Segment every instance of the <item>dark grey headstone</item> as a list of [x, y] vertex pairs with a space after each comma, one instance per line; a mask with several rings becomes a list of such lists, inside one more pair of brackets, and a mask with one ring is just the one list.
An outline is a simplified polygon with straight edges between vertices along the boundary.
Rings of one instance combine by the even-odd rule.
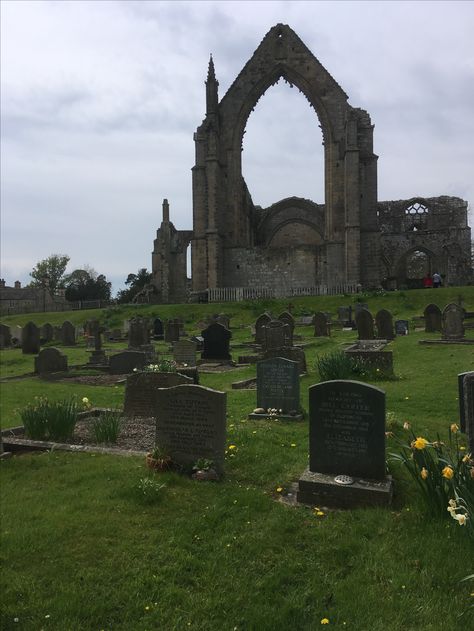
[[174, 342], [179, 340], [180, 336], [181, 324], [181, 320], [174, 318], [175, 319], [170, 319], [166, 322], [165, 327], [164, 340], [169, 343]]
[[61, 331], [61, 339], [64, 346], [76, 346], [76, 331], [74, 326], [70, 321], [66, 321], [62, 324]]
[[257, 319], [255, 323], [255, 340], [257, 344], [263, 345], [265, 340], [265, 336], [264, 327], [271, 321], [271, 317], [266, 313], [260, 315]]
[[203, 350], [201, 354], [201, 359], [222, 360], [230, 360], [231, 358], [229, 347], [230, 341], [232, 334], [229, 330], [217, 322], [212, 322], [206, 329], [201, 332], [203, 339]]
[[22, 329], [22, 336], [21, 341], [23, 354], [35, 354], [39, 353], [40, 349], [40, 331], [38, 327], [32, 322], [28, 322]]
[[161, 319], [157, 317], [157, 318], [154, 319], [153, 324], [153, 331], [154, 339], [157, 340], [163, 340], [164, 334], [164, 328], [163, 323]]
[[300, 393], [299, 366], [297, 362], [278, 357], [261, 361], [257, 363], [257, 407], [267, 410], [270, 408], [280, 410], [285, 414], [291, 411], [300, 411]]
[[343, 474], [348, 476], [380, 480], [385, 477], [385, 393], [378, 388], [358, 382], [337, 380], [314, 385], [309, 388], [310, 433], [310, 471], [336, 475]]
[[358, 313], [357, 312], [355, 318], [358, 334], [358, 340], [369, 340], [374, 339], [374, 327], [373, 318], [370, 312], [366, 309], [360, 309]]
[[135, 368], [142, 370], [146, 364], [147, 360], [147, 356], [145, 352], [128, 350], [111, 356], [109, 360], [109, 370], [110, 374], [127, 374], [132, 373]]
[[295, 325], [295, 320], [291, 313], [285, 311], [278, 316], [278, 320], [288, 325], [289, 329], [289, 340], [288, 345], [291, 346], [293, 345], [293, 337]]
[[179, 385], [171, 388], [157, 390], [156, 399], [156, 444], [172, 457], [173, 462], [179, 465], [189, 466], [193, 464], [200, 458], [206, 458], [213, 461], [218, 472], [223, 474], [226, 442], [226, 393], [195, 385]]
[[396, 335], [401, 336], [410, 334], [409, 333], [409, 321], [407, 320], [396, 320], [395, 323], [395, 331]]
[[392, 340], [395, 337], [392, 314], [386, 309], [381, 309], [376, 313], [375, 320], [377, 331], [377, 337], [380, 339]]
[[474, 376], [474, 372], [466, 372], [458, 374], [458, 390], [459, 412], [460, 428], [461, 432], [466, 433], [466, 416], [465, 412], [464, 389], [464, 380], [465, 376], [470, 375]]
[[230, 317], [225, 314], [218, 314], [214, 315], [209, 323], [209, 324], [213, 321], [217, 322], [226, 328], [230, 330]]
[[369, 310], [368, 304], [366, 303], [355, 303], [355, 315], [357, 316], [358, 313], [362, 310]]
[[48, 323], [46, 323], [41, 327], [40, 332], [40, 337], [42, 341], [43, 339], [43, 343], [47, 343], [52, 341], [54, 337], [54, 330], [52, 325]]
[[290, 328], [288, 324], [281, 320], [270, 320], [264, 328], [264, 339], [263, 346], [265, 350], [278, 349], [285, 347], [292, 347], [292, 337]]
[[0, 325], [0, 349], [6, 348], [11, 346], [12, 342], [12, 336], [10, 330], [10, 329], [7, 325], [1, 324]]
[[194, 367], [196, 364], [196, 356], [197, 342], [190, 340], [180, 340], [173, 343], [173, 358], [177, 364], [185, 364], [188, 366]]
[[193, 384], [192, 378], [183, 375], [177, 372], [172, 373], [158, 372], [137, 372], [127, 377], [126, 383], [124, 407], [124, 413], [126, 417], [154, 417], [156, 409], [156, 393], [158, 388], [166, 388], [186, 383]]
[[474, 454], [474, 373], [471, 372], [465, 375], [463, 382], [464, 405], [465, 427], [465, 433], [467, 434], [468, 442], [468, 447], [469, 453]]
[[128, 340], [128, 347], [131, 349], [138, 349], [150, 344], [149, 326], [149, 322], [147, 318], [135, 317], [129, 321]]
[[286, 347], [279, 349], [272, 349], [266, 350], [263, 354], [263, 360], [280, 357], [294, 361], [298, 363], [300, 374], [307, 373], [307, 366], [305, 354], [303, 349], [298, 347]]
[[428, 304], [424, 311], [425, 327], [425, 332], [441, 332], [442, 328], [442, 316], [440, 308], [435, 304]]
[[338, 319], [340, 322], [345, 323], [352, 320], [352, 307], [350, 306], [346, 307], [342, 306], [344, 307], [338, 307], [337, 311], [338, 313]]
[[464, 317], [464, 309], [454, 302], [445, 307], [442, 314], [442, 338], [446, 340], [460, 340], [465, 338], [465, 332], [463, 323]]
[[313, 317], [314, 332], [314, 336], [318, 336], [327, 337], [331, 335], [330, 326], [327, 315], [322, 312], [316, 312]]
[[47, 347], [49, 348], [42, 349], [37, 357], [35, 357], [35, 373], [43, 374], [59, 372], [64, 372], [68, 370], [67, 357], [54, 347]]

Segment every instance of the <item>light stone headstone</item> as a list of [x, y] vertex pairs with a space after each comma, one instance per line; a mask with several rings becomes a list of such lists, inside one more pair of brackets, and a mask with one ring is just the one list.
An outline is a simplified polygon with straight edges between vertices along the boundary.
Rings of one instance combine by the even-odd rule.
[[173, 357], [175, 362], [182, 365], [185, 364], [192, 367], [196, 366], [196, 357], [197, 343], [193, 341], [189, 340], [180, 340], [173, 343]]
[[290, 326], [285, 322], [281, 320], [270, 320], [264, 328], [264, 341], [263, 346], [265, 350], [279, 349], [292, 346], [291, 339], [292, 338]]
[[226, 393], [195, 385], [179, 385], [174, 387], [157, 390], [156, 399], [156, 444], [166, 453], [170, 455], [175, 464], [190, 467], [199, 459], [204, 458], [212, 460], [218, 474], [223, 474], [226, 442]]
[[293, 411], [299, 412], [300, 408], [300, 392], [299, 367], [298, 362], [278, 357], [261, 361], [257, 363], [257, 407], [265, 410], [272, 409], [281, 410], [283, 414]]
[[442, 338], [445, 340], [462, 340], [465, 336], [465, 332], [463, 322], [465, 313], [462, 307], [455, 303], [451, 303], [444, 308], [442, 315]]
[[256, 319], [255, 326], [255, 340], [257, 344], [263, 345], [265, 341], [265, 336], [264, 327], [270, 322], [272, 318], [267, 313], [263, 313]]
[[14, 325], [16, 326], [11, 327], [11, 331], [12, 343], [16, 340], [17, 344], [21, 345], [22, 339], [22, 327], [18, 325]]

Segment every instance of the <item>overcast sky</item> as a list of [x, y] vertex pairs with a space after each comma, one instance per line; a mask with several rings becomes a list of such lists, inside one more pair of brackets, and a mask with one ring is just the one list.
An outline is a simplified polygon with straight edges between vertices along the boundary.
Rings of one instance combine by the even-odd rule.
[[[194, 163], [193, 133], [205, 115], [205, 81], [209, 56], [212, 51], [221, 99], [270, 28], [278, 22], [290, 25], [349, 96], [350, 105], [368, 110], [374, 125], [374, 150], [378, 155], [378, 200], [455, 194], [474, 204], [474, 2], [353, 2], [203, 2], [2, 0], [1, 9], [1, 275], [11, 286], [16, 279], [26, 283], [36, 262], [56, 252], [70, 255], [69, 272], [87, 263], [113, 282], [114, 292], [122, 287], [128, 274], [146, 266], [150, 271], [153, 239], [161, 221], [161, 199], [169, 198], [172, 220], [178, 229], [192, 229], [191, 169]], [[243, 172], [255, 204], [266, 206], [292, 194], [323, 202], [322, 137], [315, 114], [301, 93], [282, 81], [268, 90], [249, 119], [243, 145]]]

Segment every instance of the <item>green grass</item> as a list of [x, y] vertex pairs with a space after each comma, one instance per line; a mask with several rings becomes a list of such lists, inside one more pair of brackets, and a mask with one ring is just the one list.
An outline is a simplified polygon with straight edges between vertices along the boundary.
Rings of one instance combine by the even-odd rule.
[[[471, 603], [472, 584], [457, 582], [473, 571], [474, 545], [451, 519], [436, 521], [425, 516], [414, 484], [400, 467], [392, 465], [396, 491], [393, 508], [344, 511], [330, 510], [318, 518], [310, 508], [290, 508], [277, 501], [277, 486], [287, 490], [307, 466], [308, 422], [250, 421], [245, 417], [256, 405], [256, 391], [232, 391], [231, 382], [255, 376], [254, 366], [223, 374], [201, 374], [201, 384], [228, 392], [228, 443], [237, 447], [227, 455], [225, 479], [220, 483], [198, 483], [171, 473], [156, 475], [158, 483], [166, 483], [152, 503], [144, 500], [139, 481], [149, 475], [142, 459], [55, 452], [20, 456], [0, 463], [3, 496], [0, 589], [2, 596], [1, 629], [114, 630], [305, 630], [320, 629], [320, 619], [327, 617], [331, 627], [361, 631], [439, 630], [471, 628], [472, 616], [457, 617]], [[400, 425], [407, 419], [420, 436], [446, 435], [449, 424], [458, 420], [457, 373], [474, 369], [474, 346], [420, 346], [417, 340], [440, 336], [419, 331], [393, 341], [395, 381], [376, 382], [387, 394], [387, 407]], [[1, 383], [0, 407], [3, 427], [19, 424], [14, 410], [40, 394], [56, 400], [75, 393], [102, 407], [116, 407], [123, 403], [124, 386], [91, 386], [43, 381], [36, 376]], [[302, 407], [308, 410], [308, 387], [317, 381], [316, 357], [354, 341], [356, 333], [337, 331], [330, 339], [313, 338], [311, 326], [295, 329], [313, 344], [305, 349], [310, 373], [301, 380]], [[412, 291], [366, 300], [373, 312], [384, 306], [409, 319], [420, 313], [435, 292]], [[254, 320], [250, 305], [193, 305], [183, 311], [193, 310], [197, 321], [205, 311], [234, 313], [233, 324]], [[1, 360], [7, 373], [18, 377], [32, 370], [33, 357], [21, 357], [21, 351], [3, 351]], [[467, 309], [474, 309], [474, 289], [439, 290], [440, 306], [464, 292]], [[316, 308], [330, 311], [354, 298], [328, 298]], [[300, 309], [314, 310], [315, 298], [291, 301]], [[233, 329], [233, 342], [249, 339], [249, 330]], [[157, 313], [179, 314], [177, 306], [154, 307]], [[85, 354], [85, 349], [61, 349], [69, 356]], [[241, 348], [233, 356], [248, 353]], [[395, 447], [389, 440], [387, 452]]]

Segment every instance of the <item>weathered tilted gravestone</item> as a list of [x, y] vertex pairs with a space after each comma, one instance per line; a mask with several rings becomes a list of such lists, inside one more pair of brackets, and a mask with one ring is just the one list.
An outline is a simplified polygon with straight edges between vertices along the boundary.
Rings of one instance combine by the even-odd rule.
[[259, 316], [256, 320], [255, 325], [255, 340], [256, 344], [263, 345], [265, 340], [265, 335], [264, 328], [272, 319], [269, 314], [265, 313]]
[[360, 309], [358, 313], [357, 312], [355, 318], [358, 334], [358, 340], [370, 340], [374, 339], [374, 326], [372, 314], [366, 309]]
[[61, 331], [61, 341], [64, 346], [76, 346], [76, 331], [74, 325], [70, 321], [66, 321], [62, 324]]
[[425, 326], [425, 332], [441, 332], [442, 328], [442, 316], [440, 308], [435, 304], [430, 304], [426, 306], [424, 312]]
[[447, 340], [462, 340], [465, 336], [465, 331], [463, 323], [464, 317], [464, 310], [457, 303], [451, 303], [444, 308], [442, 315], [442, 339]]
[[191, 367], [196, 366], [196, 356], [197, 342], [190, 340], [180, 340], [173, 343], [173, 358], [176, 363], [180, 365], [186, 365]]
[[230, 317], [225, 314], [216, 314], [211, 317], [211, 318], [208, 324], [212, 322], [217, 322], [226, 328], [230, 330]]
[[149, 346], [150, 342], [149, 327], [149, 323], [147, 318], [135, 317], [129, 321], [128, 340], [128, 349], [140, 349], [143, 347]]
[[359, 382], [338, 380], [320, 383], [309, 388], [309, 411], [310, 417], [309, 440], [309, 467], [300, 480], [297, 500], [303, 503], [345, 507], [380, 505], [389, 505], [392, 495], [392, 481], [386, 476], [385, 453], [385, 393], [378, 388]]
[[280, 349], [286, 347], [292, 347], [292, 337], [289, 325], [283, 321], [279, 320], [271, 320], [264, 328], [264, 339], [263, 346], [264, 350]]
[[396, 320], [395, 323], [395, 333], [397, 336], [401, 336], [408, 335], [409, 333], [409, 321], [407, 320]]
[[377, 331], [377, 337], [380, 339], [390, 340], [395, 337], [392, 314], [386, 309], [382, 309], [377, 312], [375, 319]]
[[285, 311], [278, 316], [278, 320], [288, 325], [289, 329], [289, 334], [288, 336], [289, 340], [287, 346], [293, 346], [293, 339], [295, 324], [295, 320], [291, 313]]
[[192, 384], [194, 380], [177, 372], [172, 373], [166, 372], [137, 372], [127, 377], [126, 383], [124, 407], [124, 415], [127, 417], [154, 417], [156, 408], [156, 393], [158, 388], [166, 388], [182, 384]]
[[166, 322], [165, 327], [164, 340], [169, 343], [174, 342], [179, 340], [181, 327], [181, 321], [177, 318], [173, 318], [175, 319], [170, 319]]
[[53, 347], [48, 347], [40, 351], [34, 362], [35, 367], [34, 372], [41, 375], [50, 373], [61, 372], [66, 372], [68, 369], [67, 356], [63, 354], [57, 349]]
[[474, 379], [474, 372], [466, 372], [458, 374], [458, 391], [459, 413], [460, 429], [464, 434], [466, 431], [466, 416], [465, 411], [464, 388], [464, 378], [469, 375], [471, 380]]
[[300, 397], [299, 366], [297, 362], [278, 357], [257, 362], [257, 409], [261, 409], [265, 412], [249, 414], [249, 418], [266, 418], [269, 414], [269, 410], [277, 410], [279, 418], [290, 417], [294, 419], [301, 419], [300, 408]]
[[133, 372], [135, 368], [142, 370], [147, 362], [147, 353], [140, 351], [134, 351], [128, 350], [117, 354], [110, 356], [109, 363], [109, 370], [110, 374], [128, 374]]
[[161, 319], [157, 317], [157, 318], [154, 319], [153, 324], [153, 331], [154, 339], [157, 340], [163, 340], [164, 334], [164, 328], [163, 323]]
[[0, 349], [2, 349], [10, 347], [12, 343], [12, 336], [10, 330], [10, 329], [7, 325], [1, 324], [0, 325]]
[[318, 336], [327, 337], [331, 335], [330, 324], [328, 318], [326, 314], [322, 312], [316, 312], [313, 317], [312, 323], [314, 326], [314, 336]]
[[203, 350], [201, 354], [201, 360], [231, 360], [231, 356], [229, 348], [230, 341], [232, 334], [229, 330], [217, 322], [212, 322], [206, 329], [201, 332], [203, 339]]
[[170, 388], [157, 390], [156, 399], [156, 444], [166, 453], [170, 455], [175, 464], [190, 467], [200, 458], [205, 458], [213, 461], [215, 469], [220, 475], [223, 473], [226, 442], [226, 393], [195, 385], [180, 385]]
[[40, 332], [40, 339], [41, 339], [43, 343], [48, 343], [52, 341], [54, 336], [54, 330], [52, 325], [48, 323], [46, 323], [41, 327]]
[[40, 331], [38, 327], [32, 322], [28, 322], [22, 329], [22, 338], [21, 336], [22, 352], [24, 354], [35, 354], [39, 353], [40, 349]]
[[470, 372], [465, 375], [463, 381], [464, 411], [465, 426], [464, 431], [467, 435], [468, 441], [468, 450], [470, 454], [474, 454], [474, 373]]

